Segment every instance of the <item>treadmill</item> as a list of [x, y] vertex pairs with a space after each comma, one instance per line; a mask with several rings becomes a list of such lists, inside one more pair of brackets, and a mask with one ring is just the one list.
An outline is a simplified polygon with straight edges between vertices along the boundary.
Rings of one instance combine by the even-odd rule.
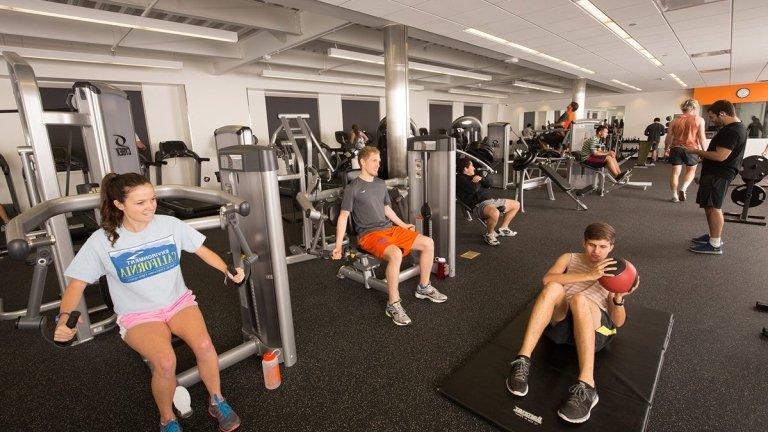
[[[167, 162], [171, 159], [176, 158], [189, 158], [194, 160], [194, 186], [201, 187], [201, 169], [202, 163], [211, 159], [201, 157], [187, 147], [183, 141], [164, 141], [159, 144], [159, 150], [155, 153], [156, 175], [157, 185], [163, 184], [162, 176], [163, 166], [168, 166]], [[220, 206], [188, 198], [173, 198], [158, 200], [158, 206], [171, 211], [180, 219], [186, 219], [210, 216], [218, 214]]]

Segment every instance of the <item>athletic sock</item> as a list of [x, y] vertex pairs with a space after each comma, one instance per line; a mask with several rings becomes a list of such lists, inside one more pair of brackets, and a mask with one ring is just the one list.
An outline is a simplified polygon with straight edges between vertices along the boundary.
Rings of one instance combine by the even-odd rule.
[[720, 247], [722, 243], [721, 238], [718, 238], [710, 237], [710, 239], [709, 243], [714, 247], [718, 248]]

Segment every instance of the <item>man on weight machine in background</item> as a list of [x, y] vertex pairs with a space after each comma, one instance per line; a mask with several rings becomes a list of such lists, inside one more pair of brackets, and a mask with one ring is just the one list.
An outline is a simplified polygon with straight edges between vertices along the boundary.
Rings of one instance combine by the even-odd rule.
[[[385, 182], [377, 176], [381, 160], [380, 152], [376, 147], [365, 146], [357, 156], [361, 169], [360, 176], [348, 184], [344, 190], [340, 213], [337, 220], [336, 239], [343, 239], [346, 231], [348, 216], [352, 215], [353, 225], [357, 235], [360, 248], [380, 259], [387, 261], [386, 276], [389, 297], [385, 312], [397, 326], [406, 326], [412, 322], [402, 306], [398, 288], [399, 282], [400, 266], [403, 258], [413, 249], [420, 251], [419, 263], [420, 271], [420, 281], [415, 291], [415, 297], [419, 299], [427, 299], [435, 303], [445, 302], [448, 298], [430, 284], [430, 276], [434, 259], [434, 243], [432, 238], [416, 233], [415, 226], [402, 221], [390, 206], [391, 203]], [[342, 257], [342, 241], [337, 241], [331, 256], [335, 261]]]

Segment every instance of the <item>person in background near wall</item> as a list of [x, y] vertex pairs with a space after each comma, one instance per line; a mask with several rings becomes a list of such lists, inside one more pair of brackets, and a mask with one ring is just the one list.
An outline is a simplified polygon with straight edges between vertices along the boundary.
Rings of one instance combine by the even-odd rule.
[[697, 149], [686, 149], [686, 151], [699, 156], [703, 159], [700, 181], [696, 201], [705, 211], [708, 227], [708, 233], [692, 239], [692, 244], [688, 250], [697, 253], [722, 255], [722, 233], [724, 225], [722, 206], [728, 187], [739, 172], [746, 146], [747, 130], [735, 113], [735, 108], [732, 103], [726, 100], [718, 100], [708, 108], [708, 116], [710, 121], [720, 128], [717, 133], [711, 140], [706, 151]]
[[748, 138], [759, 138], [763, 136], [764, 131], [764, 127], [756, 116], [751, 116], [752, 122], [747, 126], [748, 130]]
[[349, 135], [349, 140], [352, 145], [356, 147], [362, 147], [370, 140], [364, 132], [360, 131], [357, 124], [353, 124], [351, 127], [351, 131]]
[[[698, 115], [699, 103], [694, 99], [688, 99], [679, 106], [683, 115], [674, 119], [670, 124], [665, 141], [665, 155], [669, 163], [673, 165], [670, 181], [670, 189], [672, 193], [672, 202], [685, 201], [687, 188], [693, 181], [699, 160], [693, 152], [687, 153], [686, 149], [694, 149], [703, 150], [705, 139], [705, 123], [703, 118]], [[686, 165], [682, 186], [678, 189], [679, 179], [683, 165]]]
[[532, 139], [534, 136], [535, 132], [533, 126], [532, 128], [532, 124], [528, 123], [522, 132], [522, 137], [527, 140]]
[[648, 137], [649, 148], [651, 152], [651, 162], [645, 164], [648, 166], [654, 166], [657, 159], [658, 151], [657, 151], [661, 136], [665, 135], [665, 128], [660, 122], [660, 118], [656, 117], [653, 123], [647, 126], [645, 130], [644, 135]]

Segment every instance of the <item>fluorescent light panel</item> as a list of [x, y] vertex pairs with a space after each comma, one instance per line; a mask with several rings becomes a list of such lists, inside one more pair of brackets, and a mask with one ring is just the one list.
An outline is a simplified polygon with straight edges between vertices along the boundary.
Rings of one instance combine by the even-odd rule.
[[37, 59], [59, 61], [117, 65], [126, 66], [155, 68], [172, 69], [183, 69], [183, 63], [178, 61], [174, 61], [151, 59], [145, 59], [121, 56], [115, 56], [104, 54], [85, 53], [64, 51], [46, 50], [21, 47], [16, 47], [0, 46], [0, 51], [12, 51], [27, 59]]
[[472, 28], [468, 28], [463, 31], [479, 37], [526, 52], [526, 53], [534, 55], [562, 65], [576, 69], [589, 74], [594, 74], [595, 72], [591, 70], [560, 59], [521, 45], [479, 30]]
[[137, 16], [83, 7], [40, 0], [0, 0], [0, 10], [5, 10], [67, 19], [150, 31], [233, 43], [239, 40], [236, 32], [227, 31]]
[[[337, 84], [377, 87], [385, 87], [385, 84], [382, 82], [362, 80], [347, 78], [334, 77], [319, 75], [314, 75], [280, 71], [268, 70], [264, 70], [260, 73], [262, 77], [294, 80], [319, 82]], [[409, 85], [410, 90], [423, 90], [424, 86], [414, 85]]]
[[485, 97], [492, 98], [506, 98], [509, 94], [501, 94], [470, 90], [456, 89], [449, 89], [447, 93], [455, 94], [475, 96]]
[[651, 62], [658, 67], [663, 66], [663, 64], [657, 59], [639, 43], [630, 36], [625, 30], [612, 20], [598, 8], [589, 0], [575, 0], [574, 2], [598, 21], [624, 41], [647, 58]]
[[[491, 81], [493, 76], [450, 68], [409, 61], [409, 69], [448, 75], [458, 76], [473, 79], [484, 81]], [[385, 57], [376, 55], [369, 54], [335, 48], [329, 48], [326, 54], [330, 57], [383, 65]]]
[[627, 87], [633, 89], [637, 91], [641, 91], [643, 90], [639, 88], [630, 84], [614, 79], [611, 80], [611, 81], [616, 83]]
[[519, 87], [527, 88], [537, 90], [555, 93], [561, 94], [565, 92], [561, 89], [552, 87], [516, 80], [512, 85]]
[[683, 87], [688, 87], [686, 83], [685, 83], [678, 77], [673, 73], [669, 73], [670, 78], [671, 77], [679, 84]]

